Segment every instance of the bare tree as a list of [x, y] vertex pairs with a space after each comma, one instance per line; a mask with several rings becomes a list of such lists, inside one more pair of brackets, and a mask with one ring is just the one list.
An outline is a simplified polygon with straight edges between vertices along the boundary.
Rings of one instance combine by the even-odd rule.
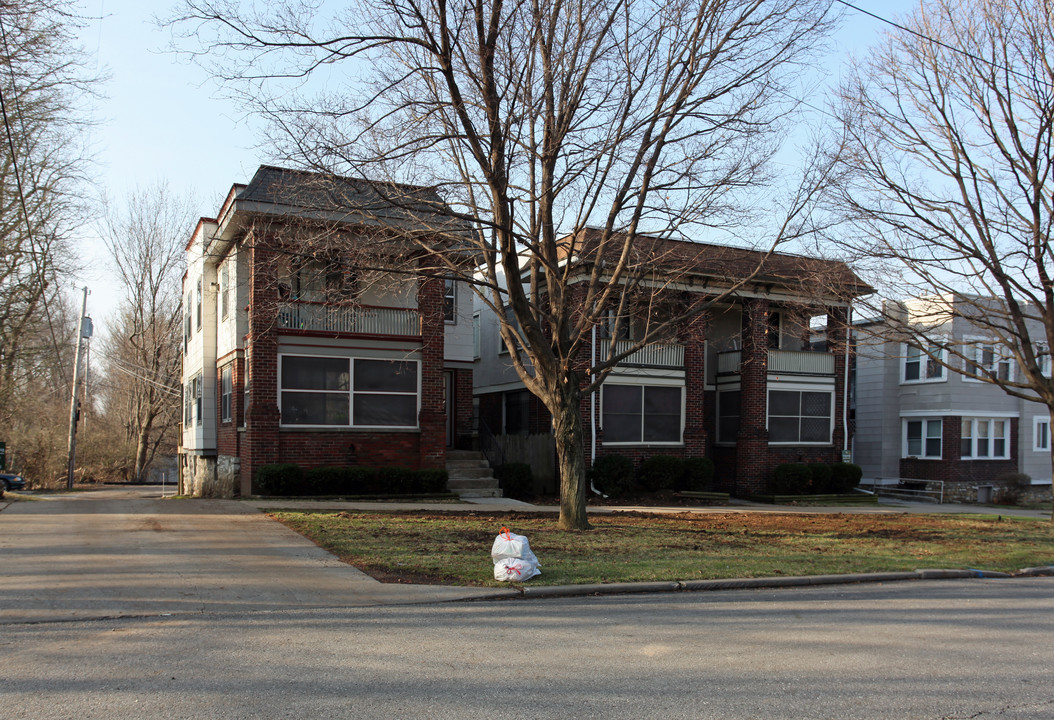
[[[908, 20], [904, 31], [893, 31], [842, 90], [841, 115], [845, 146], [840, 148], [843, 176], [836, 202], [853, 225], [842, 247], [852, 248], [863, 263], [870, 263], [886, 296], [932, 298], [906, 313], [899, 304], [871, 307], [893, 334], [926, 349], [933, 360], [966, 371], [1014, 396], [1042, 402], [1054, 413], [1054, 384], [1050, 376], [1050, 351], [1054, 344], [1054, 206], [1054, 3], [1049, 0], [934, 0]], [[935, 329], [951, 318], [950, 314], [964, 318], [1020, 367], [1018, 374], [1000, 373], [995, 366], [980, 367], [969, 342], [932, 343]]]
[[630, 303], [649, 312], [663, 304], [648, 299], [671, 290], [671, 282], [699, 259], [670, 255], [659, 239], [705, 235], [768, 249], [808, 230], [807, 207], [823, 173], [812, 174], [782, 206], [774, 203], [770, 161], [797, 106], [788, 90], [834, 20], [828, 0], [749, 0], [569, 2], [460, 0], [413, 3], [389, 0], [351, 5], [325, 27], [298, 2], [280, 3], [264, 14], [209, 0], [187, 0], [177, 24], [199, 44], [215, 76], [240, 83], [243, 98], [270, 120], [282, 157], [312, 169], [350, 177], [409, 182], [435, 187], [454, 211], [454, 223], [410, 236], [422, 252], [432, 254], [431, 270], [472, 282], [483, 303], [501, 319], [500, 331], [520, 378], [551, 412], [561, 480], [561, 527], [586, 528], [581, 398], [597, 389], [618, 360], [666, 335], [681, 318], [706, 309], [700, 304], [647, 320], [638, 341], [582, 366], [590, 331], [607, 315], [625, 319]]
[[[54, 434], [46, 406], [55, 387], [68, 387], [69, 365], [65, 347], [74, 332], [61, 295], [65, 279], [76, 270], [71, 236], [86, 215], [80, 191], [87, 162], [77, 139], [84, 120], [81, 104], [91, 91], [95, 81], [85, 72], [83, 55], [76, 49], [75, 34], [78, 21], [71, 4], [62, 0], [32, 0], [0, 6], [0, 431], [14, 446], [20, 437], [41, 448], [53, 443], [36, 440]], [[26, 472], [38, 472], [37, 481], [48, 473], [44, 464], [38, 463]], [[21, 446], [24, 457], [40, 455]]]
[[181, 278], [184, 271], [184, 243], [193, 228], [194, 216], [190, 201], [174, 196], [164, 182], [132, 193], [123, 208], [108, 212], [104, 238], [115, 268], [116, 279], [125, 291], [116, 322], [103, 348], [107, 370], [106, 413], [120, 416], [126, 437], [134, 446], [133, 479], [142, 481], [159, 446], [166, 441], [174, 442], [180, 415], [181, 323], [182, 319]]

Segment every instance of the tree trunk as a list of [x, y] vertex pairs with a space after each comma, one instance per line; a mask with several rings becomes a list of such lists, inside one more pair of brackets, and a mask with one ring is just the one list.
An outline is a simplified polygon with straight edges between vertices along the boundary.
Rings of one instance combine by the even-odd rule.
[[139, 431], [136, 436], [135, 462], [133, 476], [136, 482], [142, 482], [146, 479], [143, 476], [146, 471], [148, 451], [150, 438], [152, 421], [148, 421]]
[[554, 407], [549, 408], [553, 416], [552, 427], [555, 441], [560, 482], [560, 512], [558, 524], [562, 530], [584, 530], [590, 528], [586, 512], [586, 491], [587, 481], [584, 460], [584, 437], [580, 409], [581, 391], [575, 375], [565, 376]]

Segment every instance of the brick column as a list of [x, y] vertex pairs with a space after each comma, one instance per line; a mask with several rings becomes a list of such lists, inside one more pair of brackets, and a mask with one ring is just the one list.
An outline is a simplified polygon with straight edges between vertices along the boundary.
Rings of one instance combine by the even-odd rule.
[[840, 460], [844, 445], [843, 441], [849, 429], [845, 427], [843, 420], [845, 404], [848, 400], [846, 383], [846, 364], [848, 360], [847, 344], [848, 330], [848, 309], [841, 307], [828, 308], [827, 319], [827, 350], [834, 355], [835, 389], [832, 441], [835, 459]]
[[768, 301], [764, 299], [745, 299], [742, 306], [742, 343], [740, 373], [740, 424], [736, 444], [737, 473], [734, 492], [741, 496], [765, 492], [768, 477], [767, 388], [767, 349]]
[[247, 405], [244, 409], [246, 430], [244, 441], [241, 446], [240, 489], [242, 497], [252, 494], [254, 475], [260, 465], [278, 462], [278, 430], [280, 415], [277, 399], [277, 355], [278, 343], [276, 321], [278, 300], [276, 254], [268, 248], [270, 238], [255, 238], [254, 242], [248, 242], [250, 270], [248, 329], [245, 342], [246, 350], [245, 366], [246, 380], [249, 384]]
[[445, 433], [446, 417], [443, 402], [444, 388], [443, 365], [444, 360], [445, 326], [443, 311], [444, 281], [439, 277], [421, 277], [418, 288], [418, 305], [421, 321], [422, 353], [421, 380], [421, 407], [419, 415], [420, 443], [418, 465], [419, 469], [440, 469], [445, 467], [446, 459], [445, 450], [446, 442]]
[[707, 440], [706, 426], [705, 367], [706, 339], [709, 320], [709, 314], [700, 312], [685, 318], [678, 329], [678, 340], [684, 347], [685, 399], [685, 420], [684, 431], [685, 457], [702, 457], [706, 456]]
[[470, 449], [472, 444], [473, 384], [473, 371], [466, 369], [457, 369], [454, 374], [455, 416], [454, 420], [455, 428], [455, 440], [454, 447], [461, 449]]

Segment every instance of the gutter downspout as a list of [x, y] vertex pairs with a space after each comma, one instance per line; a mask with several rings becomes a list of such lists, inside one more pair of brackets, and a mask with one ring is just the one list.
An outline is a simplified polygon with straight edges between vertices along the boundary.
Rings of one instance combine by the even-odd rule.
[[[596, 434], [596, 397], [597, 391], [593, 391], [590, 400], [591, 406], [590, 413], [591, 455], [591, 469], [595, 462], [597, 449]], [[595, 367], [596, 363], [596, 325], [594, 324], [591, 330], [591, 367]], [[608, 497], [596, 488], [590, 476], [590, 490], [595, 494], [605, 498]]]
[[850, 395], [849, 379], [850, 351], [852, 320], [852, 306], [850, 300], [847, 310], [847, 322], [845, 342], [844, 380], [843, 385], [843, 452], [849, 452], [848, 415]]

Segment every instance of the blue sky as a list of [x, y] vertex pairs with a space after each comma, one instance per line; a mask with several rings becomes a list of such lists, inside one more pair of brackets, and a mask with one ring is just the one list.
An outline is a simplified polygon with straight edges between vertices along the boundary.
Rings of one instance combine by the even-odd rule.
[[[168, 52], [169, 34], [155, 24], [154, 16], [170, 13], [172, 3], [145, 3], [140, 0], [85, 0], [82, 11], [91, 18], [82, 32], [83, 46], [99, 69], [111, 75], [103, 90], [105, 96], [94, 103], [95, 126], [90, 139], [98, 161], [98, 188], [118, 203], [133, 189], [165, 179], [174, 192], [193, 194], [200, 215], [213, 215], [232, 183], [248, 181], [258, 165], [266, 160], [266, 152], [255, 147], [259, 139], [238, 108], [219, 97], [215, 86], [198, 67]], [[89, 311], [102, 326], [119, 299], [108, 272], [104, 248], [91, 227], [85, 227], [80, 254], [90, 263], [89, 271], [75, 284], [78, 289], [86, 282], [90, 290]], [[882, 25], [874, 20], [850, 11], [845, 25], [835, 40], [838, 47], [824, 70], [833, 76], [848, 52], [861, 52], [876, 39]], [[886, 17], [908, 10], [915, 4], [906, 0], [860, 0], [856, 5]]]

